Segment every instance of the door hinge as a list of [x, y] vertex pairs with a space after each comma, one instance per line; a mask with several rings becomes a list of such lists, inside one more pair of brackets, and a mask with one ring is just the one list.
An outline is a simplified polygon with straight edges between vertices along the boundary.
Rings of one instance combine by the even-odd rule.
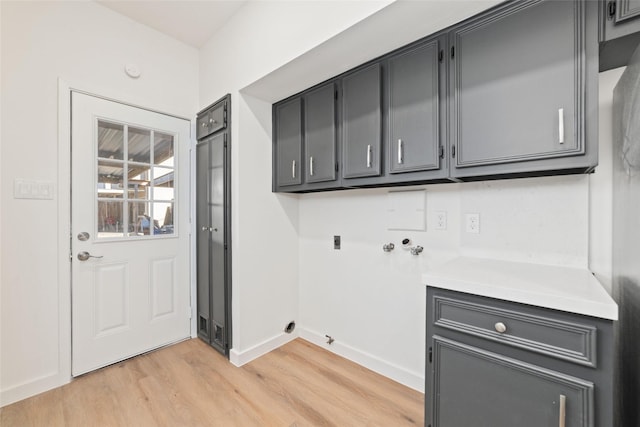
[[189, 306], [188, 305], [187, 310], [188, 319], [191, 319], [192, 317], [192, 308], [193, 307]]
[[69, 254], [69, 261], [72, 262], [73, 260], [73, 254], [71, 251]]
[[451, 46], [451, 58], [453, 59], [455, 56], [455, 47], [453, 46]]
[[441, 145], [439, 151], [439, 156], [440, 158], [444, 158], [444, 146]]
[[428, 354], [429, 363], [432, 363], [433, 358], [433, 354], [432, 347], [429, 347]]
[[334, 99], [337, 100], [338, 98], [338, 92], [337, 88], [334, 92]]
[[610, 1], [608, 4], [608, 15], [611, 20], [615, 15], [616, 13], [616, 2], [614, 1]]
[[456, 153], [456, 149], [455, 145], [452, 145], [451, 150], [452, 157], [455, 158]]
[[338, 172], [339, 170], [339, 165], [337, 161], [335, 164], [335, 172]]
[[440, 50], [439, 53], [438, 58], [439, 62], [442, 62], [443, 60], [444, 54], [443, 50]]

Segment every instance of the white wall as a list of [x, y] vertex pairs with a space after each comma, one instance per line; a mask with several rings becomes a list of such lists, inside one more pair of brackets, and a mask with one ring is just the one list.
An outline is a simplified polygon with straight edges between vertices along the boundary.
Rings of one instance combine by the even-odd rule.
[[200, 106], [204, 107], [229, 92], [232, 96], [232, 171], [233, 319], [233, 348], [230, 359], [239, 365], [289, 339], [281, 333], [287, 322], [301, 318], [298, 294], [305, 270], [299, 268], [304, 252], [299, 246], [299, 225], [298, 196], [271, 193], [271, 103], [402, 45], [436, 31], [492, 5], [498, 1], [414, 2], [382, 1], [249, 2], [201, 49], [200, 88]]
[[617, 68], [600, 74], [599, 89], [599, 165], [595, 173], [590, 176], [590, 223], [589, 236], [590, 240], [589, 251], [589, 266], [596, 276], [605, 287], [610, 294], [612, 290], [612, 172], [612, 154], [613, 150], [612, 129], [612, 112], [613, 90], [625, 68]]
[[[0, 256], [0, 298], [1, 304], [0, 339], [0, 406], [69, 381], [70, 364], [69, 283], [58, 279], [66, 275], [59, 263], [68, 251], [68, 240], [59, 237], [59, 231], [69, 227], [58, 213], [68, 211], [62, 204], [66, 203], [64, 180], [69, 177], [57, 167], [67, 159], [70, 153], [58, 152], [58, 77], [74, 88], [83, 89], [138, 105], [187, 117], [192, 117], [197, 109], [198, 52], [194, 49], [121, 16], [93, 2], [21, 2], [1, 1], [1, 71], [1, 190], [0, 229], [3, 250]], [[51, 181], [55, 184], [56, 194], [53, 200], [19, 200], [13, 198], [13, 183], [16, 178]], [[127, 62], [137, 63], [143, 75], [136, 81], [127, 77], [123, 70]]]

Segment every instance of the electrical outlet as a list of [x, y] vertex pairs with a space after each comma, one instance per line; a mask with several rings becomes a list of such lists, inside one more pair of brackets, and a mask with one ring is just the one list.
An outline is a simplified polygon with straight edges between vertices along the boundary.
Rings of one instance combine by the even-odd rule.
[[435, 230], [446, 230], [447, 228], [447, 212], [445, 211], [436, 211], [435, 213], [434, 211], [435, 226]]
[[480, 214], [478, 213], [468, 213], [470, 214], [466, 214], [466, 232], [470, 233], [479, 234], [480, 232]]

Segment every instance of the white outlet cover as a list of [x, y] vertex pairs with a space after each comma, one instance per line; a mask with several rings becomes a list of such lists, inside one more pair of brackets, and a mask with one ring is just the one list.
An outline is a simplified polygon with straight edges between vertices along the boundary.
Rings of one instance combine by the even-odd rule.
[[445, 211], [435, 211], [433, 215], [434, 227], [435, 230], [446, 230], [447, 228], [447, 212]]
[[465, 220], [466, 228], [466, 232], [475, 234], [479, 234], [480, 232], [480, 214], [478, 213], [469, 213], [467, 214], [466, 215], [466, 222]]

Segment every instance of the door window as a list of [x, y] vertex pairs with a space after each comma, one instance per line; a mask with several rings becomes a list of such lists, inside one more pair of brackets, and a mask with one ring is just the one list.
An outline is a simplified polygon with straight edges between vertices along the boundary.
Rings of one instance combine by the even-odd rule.
[[96, 185], [97, 215], [97, 238], [102, 239], [138, 239], [144, 237], [159, 237], [175, 234], [174, 224], [175, 184], [175, 172], [174, 153], [175, 135], [142, 127], [98, 119], [97, 124], [97, 169]]

